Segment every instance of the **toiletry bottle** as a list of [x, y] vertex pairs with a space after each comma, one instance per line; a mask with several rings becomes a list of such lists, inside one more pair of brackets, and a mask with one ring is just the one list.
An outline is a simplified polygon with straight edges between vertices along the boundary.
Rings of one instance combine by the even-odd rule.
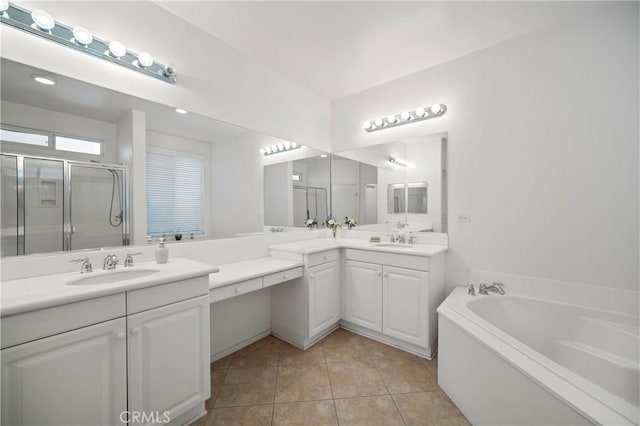
[[168, 249], [165, 245], [165, 238], [160, 238], [160, 242], [157, 248], [155, 253], [155, 257], [156, 261], [158, 264], [167, 263], [169, 255], [169, 253]]

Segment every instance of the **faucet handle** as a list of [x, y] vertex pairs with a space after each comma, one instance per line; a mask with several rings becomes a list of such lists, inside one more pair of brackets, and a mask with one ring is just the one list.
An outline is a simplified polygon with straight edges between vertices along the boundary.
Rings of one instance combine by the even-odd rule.
[[81, 258], [69, 260], [70, 263], [82, 263], [81, 268], [81, 273], [91, 272], [93, 271], [91, 262], [90, 261], [89, 257], [83, 257], [85, 258]]
[[474, 296], [476, 295], [474, 285], [472, 284], [471, 283], [468, 287], [468, 294]]
[[133, 257], [134, 256], [142, 255], [144, 253], [140, 252], [136, 252], [134, 253], [127, 253], [125, 260], [124, 267], [130, 267], [134, 266]]

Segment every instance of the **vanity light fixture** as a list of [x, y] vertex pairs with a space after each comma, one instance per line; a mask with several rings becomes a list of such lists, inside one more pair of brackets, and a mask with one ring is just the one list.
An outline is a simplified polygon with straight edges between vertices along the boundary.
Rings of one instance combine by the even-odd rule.
[[60, 44], [76, 50], [125, 67], [160, 80], [170, 83], [176, 83], [176, 70], [172, 64], [166, 65], [154, 61], [152, 55], [143, 51], [138, 53], [128, 50], [121, 42], [114, 40], [108, 41], [94, 36], [87, 28], [80, 26], [71, 26], [58, 22], [47, 12], [41, 9], [37, 9], [32, 11], [13, 4], [5, 0], [0, 0], [0, 22], [15, 28]]
[[400, 159], [392, 156], [390, 156], [388, 161], [392, 164], [402, 167], [407, 167], [407, 163]]
[[176, 113], [183, 114], [187, 114], [187, 111], [183, 109], [179, 108], [176, 108], [175, 111]]
[[41, 84], [48, 85], [55, 85], [56, 83], [54, 79], [53, 78], [35, 74], [34, 73], [31, 77], [37, 82]]
[[442, 116], [446, 113], [447, 109], [446, 105], [442, 104], [435, 104], [430, 107], [420, 107], [415, 110], [403, 112], [399, 114], [393, 114], [386, 117], [364, 122], [363, 127], [366, 132], [371, 132], [406, 124], [425, 120]]
[[303, 147], [294, 142], [284, 142], [284, 143], [273, 145], [266, 147], [260, 149], [260, 153], [266, 156], [270, 155], [289, 151]]

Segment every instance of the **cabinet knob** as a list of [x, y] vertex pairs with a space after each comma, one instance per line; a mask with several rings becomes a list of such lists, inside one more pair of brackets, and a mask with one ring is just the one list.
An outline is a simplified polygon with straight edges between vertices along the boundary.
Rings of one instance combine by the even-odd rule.
[[311, 279], [315, 278], [315, 276], [316, 275], [312, 274], [308, 277]]
[[235, 293], [240, 293], [241, 291], [240, 287], [236, 287], [234, 290]]
[[115, 336], [115, 340], [123, 340], [125, 336], [126, 335], [122, 332], [116, 332], [114, 338]]
[[130, 333], [133, 335], [138, 335], [140, 333], [140, 329], [138, 328], [135, 328], [131, 329]]
[[288, 278], [288, 275], [284, 274], [286, 275], [282, 275], [284, 276], [281, 278], [286, 279]]
[[324, 255], [323, 258], [323, 260], [327, 260], [328, 258], [328, 256]]

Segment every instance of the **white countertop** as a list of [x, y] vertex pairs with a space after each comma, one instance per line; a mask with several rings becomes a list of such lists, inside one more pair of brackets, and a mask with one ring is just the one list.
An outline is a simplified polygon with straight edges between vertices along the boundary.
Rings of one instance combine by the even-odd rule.
[[109, 271], [99, 271], [82, 274], [76, 272], [34, 277], [2, 282], [0, 286], [0, 316], [4, 316], [95, 298], [187, 279], [217, 272], [220, 268], [182, 258], [172, 258], [165, 264], [158, 264], [154, 262], [145, 262], [126, 269], [126, 271], [145, 270], [157, 270], [158, 272], [141, 277], [103, 284], [67, 285], [70, 281], [82, 278], [106, 275], [115, 271], [123, 271], [124, 267]]
[[374, 243], [370, 242], [366, 239], [346, 238], [323, 238], [318, 239], [298, 241], [273, 245], [269, 247], [271, 250], [304, 254], [309, 254], [333, 249], [346, 248], [410, 255], [430, 257], [447, 251], [450, 247], [443, 245], [437, 245], [415, 244], [405, 247], [398, 245], [397, 247], [389, 246], [380, 246], [377, 244], [392, 244], [383, 241], [380, 243]]
[[301, 262], [269, 256], [231, 263], [219, 265], [219, 272], [215, 274], [210, 275], [209, 282], [209, 290], [238, 282], [279, 272], [293, 268], [303, 266]]

